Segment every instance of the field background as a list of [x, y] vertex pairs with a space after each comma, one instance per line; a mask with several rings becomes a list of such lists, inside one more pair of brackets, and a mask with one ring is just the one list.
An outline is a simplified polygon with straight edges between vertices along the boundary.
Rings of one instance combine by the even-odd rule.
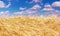
[[0, 36], [60, 36], [60, 18], [55, 16], [43, 17], [28, 17], [20, 16], [22, 17], [18, 17], [6, 18], [0, 18]]

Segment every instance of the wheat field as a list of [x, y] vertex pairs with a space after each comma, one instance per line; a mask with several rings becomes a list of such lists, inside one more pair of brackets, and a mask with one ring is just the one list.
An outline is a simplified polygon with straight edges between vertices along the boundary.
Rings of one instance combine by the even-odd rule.
[[0, 18], [0, 36], [60, 36], [60, 18], [52, 16], [53, 17], [20, 17], [6, 18]]

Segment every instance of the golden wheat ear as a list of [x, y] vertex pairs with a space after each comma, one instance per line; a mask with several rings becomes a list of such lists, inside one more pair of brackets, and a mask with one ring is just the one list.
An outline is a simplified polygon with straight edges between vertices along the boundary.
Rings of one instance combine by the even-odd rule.
[[25, 17], [21, 16], [23, 17], [19, 17], [5, 18], [0, 18], [0, 36], [60, 36], [60, 18], [54, 16], [44, 17]]

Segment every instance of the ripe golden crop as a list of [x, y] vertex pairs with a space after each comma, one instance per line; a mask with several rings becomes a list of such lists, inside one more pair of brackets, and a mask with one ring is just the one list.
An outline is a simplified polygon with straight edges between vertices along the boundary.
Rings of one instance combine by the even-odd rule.
[[0, 18], [0, 36], [60, 36], [60, 19], [57, 17], [16, 17], [12, 18]]

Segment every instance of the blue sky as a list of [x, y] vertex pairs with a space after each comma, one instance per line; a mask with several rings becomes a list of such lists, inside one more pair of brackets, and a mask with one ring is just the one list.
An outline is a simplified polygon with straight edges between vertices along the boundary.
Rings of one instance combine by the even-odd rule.
[[4, 16], [3, 17], [7, 15], [10, 16], [18, 16], [23, 15], [26, 16], [24, 15], [29, 16], [36, 16], [45, 15], [49, 15], [53, 14], [58, 15], [60, 14], [60, 0], [0, 0], [0, 16]]

